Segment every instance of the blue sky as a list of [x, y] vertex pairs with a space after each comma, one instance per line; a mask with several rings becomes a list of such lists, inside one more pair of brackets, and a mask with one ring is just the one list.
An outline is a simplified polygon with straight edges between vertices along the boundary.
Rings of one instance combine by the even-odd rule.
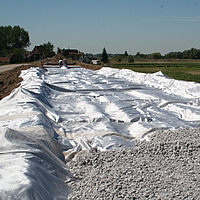
[[54, 51], [57, 51], [57, 47], [64, 48], [75, 48], [85, 53], [101, 53], [104, 46], [108, 53], [123, 53], [127, 50], [129, 54], [159, 52], [163, 55], [171, 51], [183, 51], [193, 47], [199, 49], [200, 47], [200, 0], [117, 0], [33, 0], [0, 0], [0, 26], [18, 25], [28, 31], [30, 36], [31, 44], [28, 50], [32, 50], [35, 45], [39, 45], [49, 41], [55, 45]]

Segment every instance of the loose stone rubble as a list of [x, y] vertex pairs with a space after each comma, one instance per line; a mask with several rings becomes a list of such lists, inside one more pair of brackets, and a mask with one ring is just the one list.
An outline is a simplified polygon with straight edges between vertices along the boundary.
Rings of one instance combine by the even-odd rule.
[[184, 129], [160, 131], [152, 135], [150, 142], [146, 141], [136, 141], [135, 148], [119, 149], [111, 151], [99, 152], [92, 151], [92, 153], [79, 157], [67, 164], [69, 165], [70, 171], [76, 176], [83, 178], [82, 180], [71, 184], [71, 186], [74, 192], [69, 197], [70, 200], [75, 199], [127, 199], [200, 199], [200, 128], [189, 129], [185, 128]]

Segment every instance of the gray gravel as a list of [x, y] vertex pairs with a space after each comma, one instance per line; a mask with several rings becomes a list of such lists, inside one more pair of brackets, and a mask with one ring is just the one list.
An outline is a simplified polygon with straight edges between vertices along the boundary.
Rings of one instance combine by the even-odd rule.
[[166, 131], [160, 131], [152, 135], [150, 142], [142, 141], [136, 141], [136, 145], [135, 148], [120, 149], [111, 151], [91, 153], [78, 158], [76, 161], [72, 161], [68, 163], [70, 170], [75, 176], [82, 177], [82, 180], [71, 184], [71, 186], [74, 192], [69, 196], [69, 200], [76, 199], [96, 199], [152, 199], [200, 199], [200, 128], [196, 128], [194, 129], [181, 129], [174, 131], [170, 130]]

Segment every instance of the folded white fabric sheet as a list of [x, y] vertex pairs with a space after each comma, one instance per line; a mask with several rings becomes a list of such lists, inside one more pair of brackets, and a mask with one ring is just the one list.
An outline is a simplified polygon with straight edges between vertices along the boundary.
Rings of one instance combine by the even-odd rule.
[[67, 168], [65, 163], [76, 155], [87, 152], [93, 147], [101, 151], [104, 151], [116, 148], [134, 147], [134, 139], [148, 139], [148, 135], [159, 129], [177, 129], [183, 127], [197, 127], [200, 123], [200, 110], [199, 106], [200, 88], [200, 84], [196, 83], [175, 80], [165, 76], [162, 72], [151, 74], [139, 73], [124, 69], [102, 68], [101, 70], [95, 71], [79, 68], [61, 69], [47, 66], [49, 71], [38, 68], [31, 68], [22, 72], [21, 76], [23, 80], [19, 88], [15, 89], [11, 94], [0, 101], [0, 198], [5, 199], [66, 199], [71, 190], [67, 183], [79, 179], [71, 174]]

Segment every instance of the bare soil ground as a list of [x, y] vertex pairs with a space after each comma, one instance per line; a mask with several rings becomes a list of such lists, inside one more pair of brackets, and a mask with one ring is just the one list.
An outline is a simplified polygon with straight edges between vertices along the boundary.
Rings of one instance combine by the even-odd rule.
[[[40, 61], [36, 61], [32, 63], [29, 64], [31, 65], [23, 65], [15, 68], [11, 70], [3, 71], [5, 72], [0, 72], [0, 100], [9, 95], [13, 89], [19, 87], [20, 83], [22, 80], [22, 78], [19, 78], [19, 76], [21, 72], [21, 70], [25, 70], [30, 68], [31, 67], [42, 67], [47, 63], [58, 63], [59, 58], [60, 59], [64, 59], [65, 57], [61, 54], [56, 54], [55, 56], [49, 59], [44, 59]], [[75, 61], [72, 61], [68, 60], [68, 64], [69, 63], [75, 62], [76, 64], [74, 65], [80, 66], [83, 68], [94, 70], [97, 70], [101, 68], [103, 66], [83, 63]]]
[[5, 71], [0, 73], [0, 100], [6, 96], [10, 94], [13, 89], [19, 86], [19, 84], [22, 80], [22, 78], [19, 78], [19, 76], [21, 72], [21, 70], [24, 70], [29, 68], [32, 66], [27, 65], [23, 65], [18, 67], [17, 67], [13, 69]]

